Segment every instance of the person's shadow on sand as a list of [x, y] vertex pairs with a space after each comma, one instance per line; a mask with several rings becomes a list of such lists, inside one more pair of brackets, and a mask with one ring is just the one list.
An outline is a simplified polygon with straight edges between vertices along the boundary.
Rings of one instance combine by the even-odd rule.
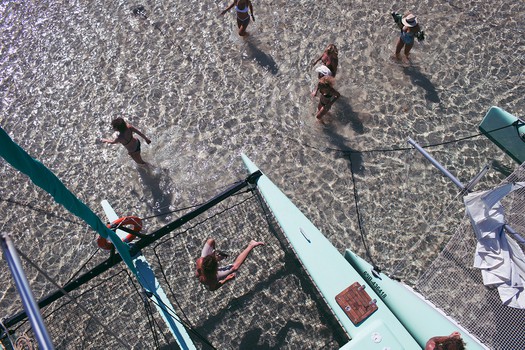
[[[150, 209], [158, 215], [164, 214], [163, 208], [169, 208], [173, 197], [171, 193], [167, 193], [161, 189], [161, 183], [165, 185], [166, 188], [171, 188], [170, 184], [170, 177], [167, 169], [157, 169], [150, 168], [150, 170], [138, 167], [138, 172], [144, 187], [148, 188], [151, 192], [151, 202]], [[164, 221], [170, 221], [165, 216]]]
[[246, 44], [248, 54], [249, 58], [253, 59], [262, 67], [270, 72], [271, 74], [276, 75], [279, 70], [277, 65], [273, 58], [258, 48], [256, 44], [252, 40], [248, 40]]
[[341, 96], [334, 105], [334, 109], [335, 115], [333, 119], [339, 124], [343, 126], [350, 125], [353, 131], [354, 131], [358, 134], [364, 134], [364, 126], [360, 118], [359, 113], [355, 112], [352, 108], [347, 97]]
[[325, 115], [323, 118], [323, 130], [334, 147], [336, 149], [340, 150], [337, 156], [349, 160], [348, 168], [354, 173], [362, 174], [364, 172], [362, 154], [359, 152], [346, 145], [347, 140], [338, 130], [345, 126], [350, 125], [353, 130], [359, 134], [364, 134], [364, 127], [359, 117], [359, 113], [354, 112], [346, 97], [341, 96], [334, 105], [329, 115]]
[[404, 74], [411, 78], [412, 83], [423, 88], [426, 92], [425, 99], [431, 102], [440, 103], [440, 99], [434, 85], [424, 74], [419, 71], [417, 67], [413, 66], [404, 66], [403, 69]]

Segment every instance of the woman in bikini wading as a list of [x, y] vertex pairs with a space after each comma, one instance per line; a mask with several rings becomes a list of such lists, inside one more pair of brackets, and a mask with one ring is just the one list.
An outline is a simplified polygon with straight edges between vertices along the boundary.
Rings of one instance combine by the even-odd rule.
[[318, 92], [320, 95], [320, 100], [318, 105], [317, 110], [316, 118], [319, 120], [329, 111], [332, 105], [340, 96], [339, 92], [333, 88], [334, 82], [334, 78], [330, 76], [323, 76], [318, 82], [316, 90], [312, 94], [312, 96], [316, 96]]
[[118, 132], [118, 134], [113, 140], [107, 139], [101, 139], [101, 141], [107, 143], [112, 144], [121, 143], [128, 150], [128, 154], [131, 156], [134, 161], [140, 165], [147, 165], [147, 163], [142, 159], [140, 151], [141, 151], [140, 142], [133, 134], [134, 132], [140, 136], [145, 140], [148, 145], [152, 141], [148, 138], [140, 131], [130, 124], [125, 122], [124, 118], [118, 117], [111, 122], [112, 126], [114, 130]]
[[234, 5], [237, 15], [237, 23], [239, 30], [239, 35], [244, 36], [248, 34], [246, 31], [247, 27], [250, 22], [250, 16], [248, 13], [249, 10], [253, 21], [255, 21], [253, 14], [253, 8], [250, 0], [234, 0], [232, 4], [229, 5], [226, 9], [221, 12], [221, 15], [223, 15], [230, 10]]

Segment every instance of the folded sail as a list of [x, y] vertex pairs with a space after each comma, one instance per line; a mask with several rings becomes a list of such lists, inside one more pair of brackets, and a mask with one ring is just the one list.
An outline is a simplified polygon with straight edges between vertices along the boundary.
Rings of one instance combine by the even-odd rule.
[[497, 288], [501, 299], [504, 304], [515, 308], [525, 309], [525, 256], [519, 245], [512, 240], [508, 240], [504, 231], [505, 220], [504, 209], [499, 201], [512, 191], [524, 187], [525, 183], [518, 183], [514, 184], [506, 184], [492, 190], [470, 194], [463, 199], [478, 241], [474, 263], [474, 267], [481, 269], [484, 285]]
[[130, 255], [128, 246], [122, 242], [119, 238], [113, 231], [109, 230], [93, 211], [71, 193], [59, 179], [46, 167], [41, 163], [32, 157], [9, 137], [7, 133], [0, 126], [0, 156], [2, 157], [15, 168], [28, 176], [32, 182], [53, 196], [56, 202], [63, 205], [65, 208], [83, 220], [105, 239], [109, 238], [116, 248], [123, 260], [134, 274], [137, 275], [137, 271], [134, 266]]

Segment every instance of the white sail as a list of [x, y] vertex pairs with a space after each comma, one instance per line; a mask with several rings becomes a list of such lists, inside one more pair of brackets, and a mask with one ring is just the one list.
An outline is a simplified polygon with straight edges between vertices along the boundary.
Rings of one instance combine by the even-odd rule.
[[497, 288], [501, 299], [504, 304], [515, 308], [525, 309], [525, 256], [519, 245], [512, 240], [508, 240], [504, 230], [505, 222], [504, 209], [500, 202], [501, 199], [511, 192], [525, 186], [525, 182], [506, 184], [489, 191], [472, 193], [464, 197], [464, 202], [478, 241], [474, 261], [474, 267], [481, 269], [483, 280], [486, 286]]

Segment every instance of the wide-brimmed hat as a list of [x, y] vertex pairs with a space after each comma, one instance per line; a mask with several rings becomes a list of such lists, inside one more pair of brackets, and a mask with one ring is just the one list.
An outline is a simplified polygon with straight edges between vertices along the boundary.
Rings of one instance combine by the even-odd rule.
[[412, 14], [408, 14], [407, 16], [402, 18], [402, 22], [405, 26], [410, 27], [414, 27], [418, 24], [416, 16]]
[[321, 75], [324, 76], [331, 76], [333, 75], [330, 69], [324, 65], [320, 65], [314, 70], [317, 72]]

